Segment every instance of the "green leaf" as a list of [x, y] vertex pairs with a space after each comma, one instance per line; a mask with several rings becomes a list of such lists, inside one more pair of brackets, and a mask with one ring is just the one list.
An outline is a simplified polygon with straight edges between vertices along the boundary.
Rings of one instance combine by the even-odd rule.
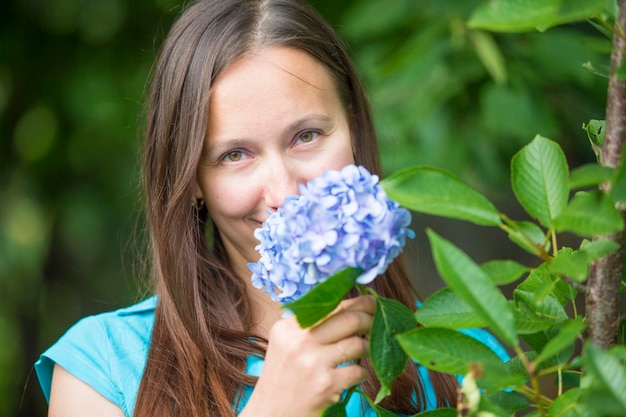
[[575, 251], [571, 248], [563, 247], [558, 251], [556, 256], [552, 258], [552, 262], [549, 266], [549, 270], [554, 274], [568, 277], [579, 283], [584, 282], [587, 278], [589, 266], [589, 261], [586, 253], [579, 251]]
[[508, 236], [511, 241], [528, 252], [534, 255], [540, 255], [542, 247], [544, 251], [549, 250], [549, 242], [546, 242], [546, 237], [545, 233], [537, 224], [526, 221], [517, 221], [511, 222], [511, 226], [508, 230]]
[[397, 415], [391, 411], [387, 410], [382, 407], [378, 405], [373, 401], [366, 395], [362, 393], [362, 398], [365, 398], [367, 402], [374, 411], [376, 413], [377, 417], [397, 417]]
[[615, 242], [606, 240], [599, 240], [591, 242], [586, 241], [581, 245], [581, 249], [577, 251], [564, 247], [559, 250], [556, 257], [552, 258], [552, 262], [548, 269], [553, 273], [568, 277], [577, 282], [582, 283], [587, 279], [590, 264], [595, 261], [619, 249], [619, 245]]
[[[510, 373], [528, 381], [529, 377], [524, 361], [521, 360], [519, 355], [510, 359], [507, 363]], [[536, 356], [536, 352], [531, 351], [529, 352], [525, 352], [525, 355], [528, 360], [532, 360]]]
[[[526, 382], [528, 382], [529, 377], [525, 363], [529, 362], [533, 362], [538, 355], [535, 351], [528, 351], [524, 352], [525, 360], [521, 359], [520, 355], [513, 357], [508, 363], [510, 370], [512, 374], [520, 377], [524, 377]], [[538, 364], [534, 369], [534, 371], [537, 372], [550, 368], [558, 366], [560, 364], [555, 360], [551, 359]], [[550, 374], [552, 374], [554, 370], [549, 370]]]
[[419, 413], [413, 416], [415, 417], [419, 416], [420, 417], [457, 417], [457, 410], [453, 408], [440, 408], [433, 410], [420, 413]]
[[598, 408], [604, 410], [607, 405], [612, 408], [610, 414], [618, 415], [626, 415], [626, 367], [620, 359], [612, 354], [611, 350], [605, 351], [595, 347], [591, 342], [585, 345], [583, 358], [585, 366], [585, 370], [590, 373], [593, 380], [592, 386], [593, 390], [590, 397], [601, 397], [607, 401], [603, 404], [598, 402], [594, 403]]
[[[595, 64], [589, 61], [588, 61], [581, 65], [585, 69], [591, 73], [597, 76], [608, 79], [610, 75], [610, 67], [606, 65]], [[592, 147], [596, 155], [597, 160], [599, 161], [599, 149], [596, 149], [592, 144]]]
[[560, 332], [545, 345], [536, 359], [536, 363], [538, 364], [557, 355], [566, 349], [572, 346], [575, 341], [585, 328], [586, 326], [581, 316], [574, 319], [569, 320], [564, 324]]
[[[611, 40], [613, 36], [613, 27], [607, 27], [603, 24], [594, 20], [589, 20], [588, 23], [600, 33], [605, 36], [601, 39]], [[617, 2], [614, 3], [614, 8], [609, 8], [609, 11], [608, 15], [611, 16], [611, 19], [614, 19], [617, 14], [614, 10], [618, 9], [617, 8]], [[609, 51], [604, 51], [605, 56], [610, 54], [610, 48]], [[603, 51], [602, 49], [599, 51]]]
[[390, 198], [406, 208], [418, 212], [458, 219], [468, 221], [479, 225], [496, 226], [501, 225], [500, 214], [489, 200], [472, 188], [450, 173], [436, 168], [421, 166], [415, 166], [400, 171], [382, 180], [381, 184]]
[[593, 410], [589, 410], [586, 404], [581, 404], [582, 392], [584, 391], [579, 388], [572, 388], [555, 398], [549, 408], [550, 416], [557, 417], [597, 417], [597, 414]]
[[588, 138], [591, 145], [595, 148], [601, 148], [604, 142], [606, 121], [602, 120], [591, 119], [588, 124], [583, 123], [582, 127], [587, 133]]
[[626, 411], [613, 397], [606, 389], [594, 389], [584, 393], [584, 399], [581, 403], [582, 408], [586, 410], [593, 410], [593, 412], [586, 414], [595, 417], [617, 416], [621, 417], [626, 416]]
[[[569, 317], [568, 316], [563, 307], [554, 296], [550, 295], [539, 301], [537, 301], [534, 293], [532, 292], [521, 290], [519, 286], [513, 291], [514, 298], [517, 303], [523, 303], [531, 309], [538, 317], [553, 320], [555, 324], [560, 324]], [[539, 351], [540, 349], [535, 349]]]
[[476, 264], [462, 251], [448, 241], [442, 238], [431, 230], [427, 231], [438, 272], [451, 289], [455, 291], [480, 317], [487, 322], [494, 333], [511, 346], [517, 346], [517, 340], [514, 319], [512, 314], [503, 295], [480, 267]]
[[[600, 155], [603, 145], [605, 137], [605, 132], [606, 120], [601, 120], [591, 119], [588, 124], [583, 123], [582, 128], [586, 131], [589, 142], [596, 158], [596, 162], [600, 163]], [[584, 68], [597, 75], [608, 78], [610, 72], [610, 68], [606, 68], [603, 65], [601, 69], [596, 67], [590, 61], [582, 65]], [[612, 34], [608, 36], [612, 38]], [[604, 28], [600, 28], [602, 31]]]
[[542, 31], [557, 25], [586, 20], [603, 12], [606, 8], [607, 0], [490, 0], [482, 3], [474, 12], [469, 19], [468, 26], [472, 28], [479, 28], [492, 31], [507, 32], [518, 32], [536, 30]]
[[507, 72], [504, 58], [498, 45], [491, 34], [481, 31], [469, 31], [468, 35], [480, 60], [494, 81], [498, 84], [505, 84], [507, 81]]
[[532, 142], [524, 147], [511, 160], [511, 178], [513, 191], [520, 203], [528, 213], [545, 227], [550, 227], [553, 220], [567, 207], [568, 191], [567, 185], [568, 177], [568, 166], [564, 155], [558, 144], [537, 134]]
[[509, 303], [512, 307], [517, 333], [521, 335], [528, 334], [533, 334], [547, 329], [553, 326], [553, 322], [541, 317], [539, 317], [527, 308], [515, 308], [514, 302], [510, 299]]
[[313, 288], [301, 298], [291, 303], [285, 304], [284, 308], [292, 311], [295, 315], [299, 324], [303, 328], [311, 327], [325, 317], [336, 308], [345, 297], [363, 271], [361, 268], [347, 268], [337, 273], [332, 275], [325, 281], [319, 284]]
[[577, 193], [567, 207], [554, 221], [554, 226], [556, 230], [560, 232], [569, 231], [584, 237], [589, 237], [612, 232], [623, 229], [624, 225], [623, 219], [611, 199], [603, 192], [598, 190], [593, 192], [581, 192]]
[[[535, 303], [535, 295], [531, 292], [515, 289], [514, 296], [518, 309], [522, 309], [548, 322], [552, 323], [552, 325], [543, 330], [533, 333], [521, 333], [521, 336], [528, 345], [534, 350], [538, 352], [542, 351], [548, 342], [559, 333], [563, 322], [569, 318], [562, 305], [552, 296], [548, 296], [539, 303]], [[557, 357], [558, 363], [565, 363], [572, 354], [566, 351]]]
[[[551, 271], [548, 265], [544, 263], [530, 272], [528, 276], [517, 288], [519, 290], [531, 292], [535, 294], [534, 303], [537, 304], [543, 301], [547, 295], [552, 295], [562, 305], [566, 304], [576, 296], [577, 290], [573, 289], [566, 283], [558, 279]], [[550, 289], [546, 293], [545, 289]]]
[[546, 281], [543, 285], [536, 288], [534, 292], [534, 300], [537, 304], [541, 304], [547, 297], [554, 293], [557, 283], [560, 282], [560, 278], [558, 276], [554, 276], [554, 279], [550, 281]]
[[396, 417], [398, 416], [394, 413], [376, 404], [371, 408], [373, 408], [377, 416], [378, 417]]
[[584, 253], [587, 256], [588, 262], [592, 262], [602, 258], [614, 252], [620, 248], [619, 244], [613, 241], [607, 240], [602, 240], [590, 241], [584, 240], [580, 247], [580, 251]]
[[454, 292], [449, 288], [443, 288], [433, 294], [424, 301], [422, 305], [415, 314], [417, 321], [426, 327], [440, 327], [452, 329], [478, 328], [487, 326], [485, 321]]
[[564, 247], [559, 250], [549, 266], [550, 272], [563, 276], [569, 277], [573, 280], [580, 283], [585, 282], [589, 273], [589, 266], [593, 262], [617, 250], [620, 246], [615, 242], [608, 240], [597, 240], [592, 242], [584, 241], [579, 251]]
[[609, 181], [613, 175], [614, 169], [596, 164], [586, 164], [574, 170], [570, 173], [569, 186], [571, 190], [593, 187], [597, 187], [601, 184]]
[[613, 181], [613, 185], [610, 193], [611, 197], [617, 202], [626, 203], [626, 168], [620, 168], [618, 174], [614, 177]]
[[506, 285], [517, 281], [522, 275], [530, 270], [530, 268], [511, 260], [494, 260], [482, 264], [481, 267], [494, 284], [499, 285]]
[[[580, 375], [578, 372], [570, 371], [565, 371], [562, 375], [562, 382], [564, 387], [568, 387], [570, 388], [575, 387], [579, 387], [580, 385], [580, 379], [581, 381]], [[580, 359], [580, 357], [576, 357], [572, 362], [576, 360]]]
[[396, 336], [407, 331], [417, 327], [417, 322], [412, 312], [403, 304], [395, 300], [381, 297], [376, 297], [377, 305], [370, 334], [370, 358], [377, 377], [381, 383], [381, 387], [375, 402], [377, 403], [391, 393], [391, 387], [394, 381], [404, 370], [408, 361], [408, 357], [398, 343]]
[[341, 401], [340, 401], [326, 409], [322, 415], [322, 417], [347, 417], [347, 413], [345, 409], [345, 404]]
[[407, 354], [418, 361], [422, 365], [430, 369], [450, 374], [465, 375], [474, 366], [478, 365], [482, 371], [482, 377], [476, 381], [483, 387], [503, 388], [509, 386], [515, 378], [510, 373], [508, 368], [493, 351], [483, 344], [471, 337], [456, 331], [442, 328], [417, 328], [398, 336], [400, 344]]
[[379, 8], [377, 3], [367, 2], [360, 2], [350, 3], [350, 9], [346, 14], [349, 18], [344, 21], [346, 34], [358, 39], [371, 36], [377, 36], [382, 35], [395, 28], [397, 24], [411, 14], [410, 4], [401, 0], [391, 0], [384, 9]]
[[618, 360], [619, 360], [626, 363], [626, 346], [622, 345], [614, 345], [614, 346], [610, 348], [611, 355]]
[[510, 391], [497, 391], [492, 393], [488, 393], [484, 395], [492, 404], [496, 405], [502, 409], [506, 410], [508, 412], [507, 416], [512, 416], [516, 412], [525, 408], [529, 405], [528, 400], [522, 395], [516, 392]]
[[573, 388], [556, 397], [549, 407], [549, 415], [555, 417], [587, 417], [588, 413], [583, 409], [581, 408], [580, 401], [583, 390], [579, 388]]
[[487, 396], [481, 395], [479, 405], [477, 410], [476, 415], [486, 415], [492, 417], [511, 417], [511, 412], [502, 408], [498, 405], [493, 403]]

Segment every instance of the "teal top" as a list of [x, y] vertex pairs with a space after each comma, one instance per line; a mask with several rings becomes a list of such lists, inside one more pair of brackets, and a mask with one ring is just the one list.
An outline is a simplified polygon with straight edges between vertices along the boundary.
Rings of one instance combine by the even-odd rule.
[[[144, 371], [148, 353], [154, 320], [156, 297], [154, 296], [139, 303], [126, 308], [83, 318], [68, 330], [59, 340], [43, 353], [34, 366], [46, 399], [49, 400], [53, 368], [56, 362], [74, 376], [88, 384], [103, 396], [121, 408], [126, 417], [132, 416], [140, 382]], [[508, 360], [508, 354], [491, 334], [481, 329], [470, 329], [463, 332], [487, 345], [504, 360]], [[375, 417], [376, 415], [358, 395], [352, 395], [346, 410], [348, 417]], [[434, 409], [436, 404], [434, 391], [426, 369], [420, 366], [419, 373], [425, 391], [426, 409]], [[262, 372], [264, 361], [258, 357], [251, 356], [247, 358], [246, 374], [259, 377]], [[243, 391], [243, 395], [239, 411], [244, 407], [252, 391], [252, 387], [246, 386]]]

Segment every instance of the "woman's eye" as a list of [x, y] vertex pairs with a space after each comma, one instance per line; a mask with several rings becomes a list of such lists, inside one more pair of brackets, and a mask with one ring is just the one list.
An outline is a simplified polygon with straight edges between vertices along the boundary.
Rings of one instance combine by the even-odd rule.
[[314, 131], [306, 131], [301, 133], [298, 137], [298, 141], [303, 143], [307, 143], [311, 142], [316, 139], [319, 135], [319, 133]]
[[241, 160], [245, 157], [245, 155], [242, 151], [238, 150], [233, 150], [235, 151], [231, 151], [224, 155], [222, 159], [227, 162], [237, 162]]

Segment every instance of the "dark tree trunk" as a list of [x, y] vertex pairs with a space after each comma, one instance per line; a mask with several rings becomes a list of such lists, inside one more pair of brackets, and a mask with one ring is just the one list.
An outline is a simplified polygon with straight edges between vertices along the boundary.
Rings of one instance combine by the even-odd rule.
[[[621, 245], [621, 250], [603, 258], [591, 266], [586, 295], [586, 316], [588, 325], [589, 339], [600, 348], [607, 348], [615, 343], [619, 325], [619, 314], [620, 288], [622, 276], [624, 243], [626, 234], [622, 231], [598, 237], [599, 240], [612, 240]], [[600, 153], [600, 161], [603, 166], [617, 167], [620, 161], [626, 133], [626, 83], [618, 75], [618, 70], [622, 64], [626, 49], [625, 29], [626, 25], [626, 0], [618, 0], [619, 14], [615, 23], [611, 61], [611, 72], [609, 80], [606, 115], [605, 141]], [[620, 207], [622, 217], [626, 219], [624, 207]]]

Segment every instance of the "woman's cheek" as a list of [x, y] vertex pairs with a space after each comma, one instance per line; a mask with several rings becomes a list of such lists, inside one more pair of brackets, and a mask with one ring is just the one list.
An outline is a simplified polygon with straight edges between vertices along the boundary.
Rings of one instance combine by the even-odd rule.
[[252, 210], [258, 197], [259, 191], [252, 179], [236, 179], [230, 178], [220, 182], [215, 188], [215, 194], [218, 198], [220, 209], [221, 211], [228, 212], [233, 216], [242, 215]]
[[311, 161], [307, 164], [307, 175], [305, 175], [307, 181], [322, 175], [326, 170], [340, 170], [346, 166], [355, 163], [352, 153], [352, 150], [350, 146], [346, 146], [336, 151], [326, 154], [322, 157], [315, 160], [315, 162]]

